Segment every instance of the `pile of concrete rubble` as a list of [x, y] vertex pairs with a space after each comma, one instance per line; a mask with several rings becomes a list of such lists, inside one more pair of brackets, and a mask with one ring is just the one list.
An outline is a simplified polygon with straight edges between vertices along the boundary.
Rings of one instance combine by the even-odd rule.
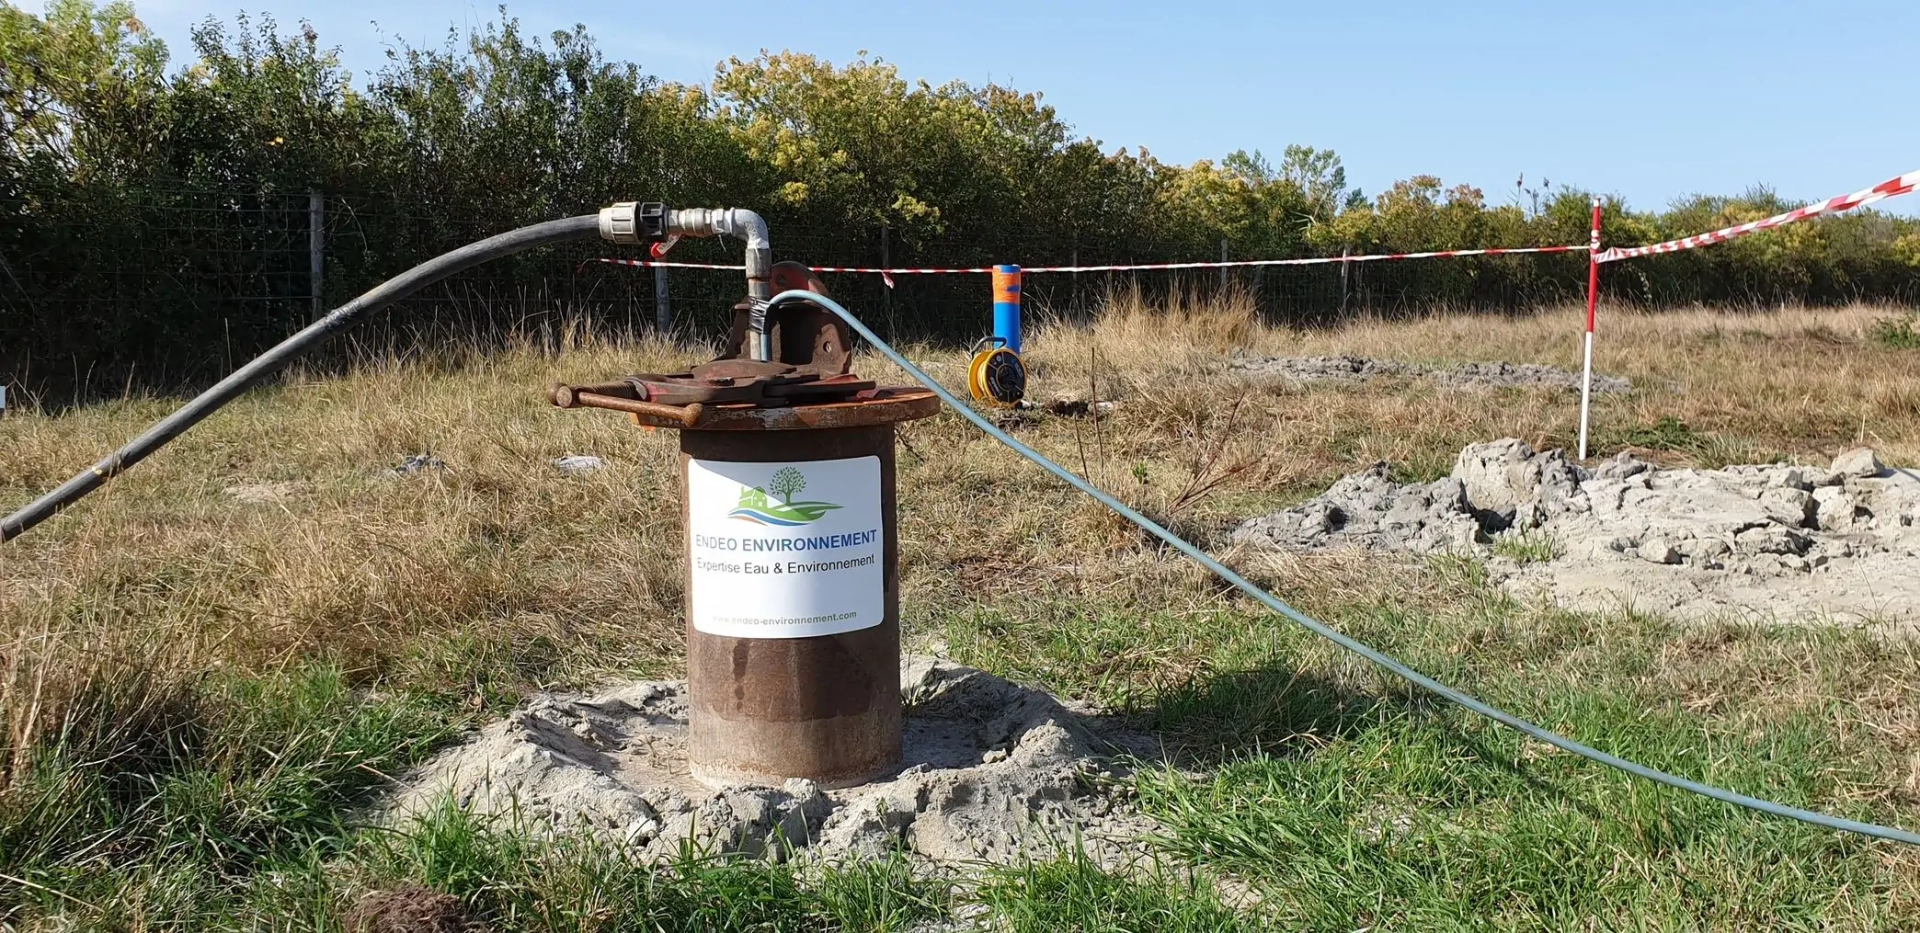
[[1825, 468], [1784, 464], [1732, 466], [1717, 470], [1663, 469], [1623, 453], [1591, 470], [1573, 464], [1558, 450], [1537, 452], [1521, 441], [1508, 439], [1465, 447], [1449, 476], [1430, 483], [1396, 483], [1386, 463], [1342, 478], [1322, 495], [1303, 504], [1245, 522], [1233, 533], [1236, 544], [1296, 551], [1348, 547], [1420, 553], [1464, 553], [1484, 558], [1507, 589], [1582, 609], [1626, 608], [1689, 617], [1732, 615], [1798, 621], [1835, 619], [1911, 621], [1920, 617], [1920, 475], [1885, 468], [1870, 449], [1848, 451]]

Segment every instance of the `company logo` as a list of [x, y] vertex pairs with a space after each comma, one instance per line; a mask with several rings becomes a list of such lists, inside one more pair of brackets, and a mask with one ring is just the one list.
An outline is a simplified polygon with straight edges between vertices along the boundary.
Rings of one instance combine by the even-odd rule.
[[778, 527], [797, 527], [811, 524], [841, 505], [820, 501], [796, 501], [794, 497], [806, 487], [806, 479], [800, 471], [791, 467], [784, 467], [775, 472], [764, 487], [742, 487], [737, 507], [728, 513], [729, 518]]

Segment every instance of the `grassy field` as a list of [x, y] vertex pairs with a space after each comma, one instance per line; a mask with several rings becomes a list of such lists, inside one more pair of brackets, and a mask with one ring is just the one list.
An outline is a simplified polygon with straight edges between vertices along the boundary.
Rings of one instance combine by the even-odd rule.
[[[946, 917], [1001, 930], [1409, 929], [1905, 930], [1920, 927], [1920, 851], [1753, 816], [1618, 776], [1439, 705], [1270, 616], [947, 414], [903, 429], [900, 464], [903, 608], [912, 645], [1114, 709], [1167, 738], [1184, 770], [1147, 770], [1139, 800], [1163, 825], [1157, 864], [1116, 876], [1065, 853], [1055, 862], [929, 879], [896, 862], [809, 869], [701, 857], [645, 866], [587, 840], [550, 844], [449, 811], [399, 833], [368, 828], [355, 813], [387, 779], [535, 688], [679, 671], [682, 590], [674, 441], [605, 413], [551, 410], [542, 387], [683, 363], [696, 348], [555, 339], [497, 354], [376, 362], [335, 378], [300, 374], [245, 398], [67, 514], [0, 551], [0, 926], [22, 929], [339, 929], [365, 893], [420, 885], [455, 896], [494, 930], [910, 930]], [[1570, 614], [1501, 597], [1471, 561], [1231, 554], [1225, 540], [1234, 521], [1305, 498], [1344, 472], [1389, 459], [1409, 479], [1443, 475], [1464, 443], [1512, 435], [1538, 446], [1571, 446], [1577, 398], [1565, 390], [1450, 387], [1405, 378], [1357, 386], [1249, 384], [1222, 373], [1226, 353], [1578, 364], [1578, 311], [1512, 318], [1449, 316], [1304, 333], [1267, 328], [1234, 302], [1167, 308], [1121, 299], [1090, 327], [1042, 326], [1028, 339], [1036, 395], [1118, 400], [1108, 420], [1032, 416], [1018, 436], [1182, 532], [1308, 611], [1488, 700], [1587, 743], [1687, 776], [1852, 817], [1920, 827], [1920, 671], [1912, 641], [1889, 631], [1676, 624], [1659, 618]], [[1604, 315], [1597, 366], [1634, 381], [1634, 392], [1595, 399], [1596, 447], [1678, 464], [1823, 459], [1862, 442], [1897, 464], [1920, 462], [1920, 387], [1909, 319], [1885, 308]], [[130, 399], [68, 413], [0, 419], [0, 510], [18, 506], [171, 409], [176, 399]], [[565, 478], [549, 462], [567, 453], [604, 456], [608, 469]], [[960, 382], [961, 353], [920, 347], [935, 376]], [[448, 467], [399, 477], [389, 467], [427, 451]], [[900, 378], [869, 355], [860, 373]]]

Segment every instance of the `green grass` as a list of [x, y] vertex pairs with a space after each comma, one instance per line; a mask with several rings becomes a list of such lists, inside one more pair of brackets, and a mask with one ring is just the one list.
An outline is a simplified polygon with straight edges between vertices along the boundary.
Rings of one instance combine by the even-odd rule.
[[[1163, 825], [1155, 867], [1112, 874], [1074, 857], [955, 878], [917, 876], [896, 859], [807, 868], [689, 851], [661, 866], [585, 838], [536, 839], [511, 824], [444, 809], [398, 831], [370, 827], [355, 815], [371, 790], [507, 694], [484, 671], [553, 663], [549, 646], [455, 638], [399, 670], [423, 687], [355, 683], [324, 664], [263, 677], [211, 676], [168, 687], [135, 679], [71, 701], [83, 714], [0, 797], [0, 921], [23, 928], [335, 930], [364, 893], [416, 886], [447, 893], [495, 931], [732, 930], [909, 930], [958, 914], [993, 930], [1433, 929], [1910, 929], [1920, 922], [1920, 870], [1907, 850], [1752, 814], [1634, 780], [1548, 749], [1429, 698], [1234, 596], [1197, 587], [1170, 563], [1135, 593], [1065, 584], [947, 612], [920, 607], [909, 628], [945, 639], [955, 658], [1101, 702], [1165, 739], [1176, 763], [1206, 776], [1150, 767], [1136, 780], [1141, 805]], [[1340, 627], [1494, 703], [1593, 745], [1679, 774], [1854, 818], [1913, 825], [1918, 809], [1908, 784], [1920, 674], [1912, 642], [1870, 631], [1669, 624], [1653, 618], [1544, 612], [1494, 593], [1476, 562], [1452, 557], [1392, 569], [1329, 557], [1276, 575], [1245, 569]], [[1217, 880], [1226, 878], [1245, 898], [1224, 902]]]
[[[1888, 847], [1735, 812], [1698, 797], [1655, 789], [1523, 742], [1513, 733], [1455, 716], [1388, 707], [1377, 707], [1347, 734], [1309, 755], [1250, 754], [1200, 782], [1160, 773], [1141, 782], [1145, 806], [1168, 823], [1170, 853], [1241, 877], [1263, 895], [1264, 911], [1284, 926], [1317, 929], [1557, 929], [1598, 919], [1607, 928], [1824, 929], [1837, 920], [1868, 929], [1906, 929], [1914, 916], [1890, 902], [1895, 880], [1878, 862]], [[1636, 759], [1697, 772], [1712, 752], [1752, 764], [1715, 768], [1714, 779], [1800, 801], [1832, 791], [1817, 774], [1835, 751], [1808, 722], [1789, 723], [1754, 745], [1715, 737], [1673, 715], [1646, 717], [1629, 729], [1619, 726], [1621, 710], [1589, 697], [1555, 698], [1560, 728], [1605, 737], [1607, 746]], [[1857, 891], [1863, 902], [1836, 906], [1836, 891]]]
[[37, 755], [0, 798], [0, 929], [76, 926], [91, 929], [336, 929], [360, 894], [412, 885], [452, 894], [496, 931], [673, 930], [838, 930], [867, 933], [904, 928], [948, 913], [949, 887], [943, 880], [915, 876], [897, 859], [858, 862], [832, 869], [802, 869], [688, 851], [669, 865], [645, 865], [606, 841], [574, 837], [544, 841], [507, 820], [478, 818], [449, 805], [398, 829], [380, 828], [357, 813], [369, 790], [415, 763], [461, 719], [458, 713], [410, 696], [373, 697], [349, 687], [336, 668], [310, 668], [278, 677], [211, 681], [159, 696], [136, 693], [91, 701], [101, 718], [137, 710], [138, 721], [106, 719], [97, 734], [74, 733]]
[[943, 880], [914, 877], [899, 859], [883, 859], [825, 868], [785, 866], [747, 858], [726, 858], [689, 850], [666, 864], [645, 864], [607, 841], [576, 836], [537, 841], [508, 822], [478, 818], [449, 806], [425, 816], [401, 833], [369, 836], [356, 857], [369, 885], [391, 887], [412, 882], [454, 895], [499, 931], [581, 931], [836, 930], [863, 933], [902, 929], [946, 914], [950, 889]]
[[1663, 416], [1652, 422], [1616, 428], [1601, 427], [1593, 449], [1600, 453], [1627, 448], [1667, 451], [1684, 455], [1700, 467], [1715, 469], [1735, 464], [1766, 463], [1780, 459], [1780, 453], [1745, 439], [1718, 432], [1700, 432], [1674, 416]]
[[[1556, 930], [1561, 929], [1911, 929], [1920, 923], [1920, 876], [1911, 850], [1755, 814], [1644, 782], [1540, 745], [1411, 689], [1268, 614], [1249, 609], [1178, 613], [1139, 607], [1051, 604], [1006, 614], [982, 611], [947, 618], [945, 625], [953, 649], [974, 661], [1125, 705], [1170, 743], [1176, 764], [1210, 773], [1199, 779], [1155, 767], [1138, 780], [1142, 803], [1164, 826], [1161, 855], [1173, 864], [1236, 879], [1260, 896], [1258, 916], [1282, 929]], [[1920, 826], [1920, 809], [1906, 783], [1915, 743], [1908, 719], [1920, 673], [1911, 641], [1864, 632], [1670, 624], [1647, 618], [1542, 612], [1474, 589], [1475, 569], [1459, 561], [1438, 561], [1370, 594], [1334, 587], [1306, 594], [1309, 609], [1442, 679], [1562, 734], [1664, 770], [1790, 804], [1893, 825]]]
[[[643, 864], [616, 847], [579, 837], [540, 840], [510, 823], [446, 807], [400, 829], [374, 829], [353, 815], [379, 777], [415, 760], [466, 716], [453, 697], [351, 688], [335, 668], [307, 668], [271, 678], [213, 679], [123, 708], [147, 711], [139, 727], [68, 737], [0, 805], [0, 871], [12, 878], [0, 918], [24, 928], [335, 930], [364, 893], [418, 886], [449, 894], [495, 931], [734, 930], [910, 930], [958, 914], [993, 930], [1478, 929], [1911, 929], [1920, 915], [1914, 856], [1903, 849], [1763, 817], [1640, 782], [1535, 744], [1419, 694], [1273, 617], [1227, 598], [1184, 608], [1123, 599], [1043, 597], [917, 620], [940, 631], [961, 659], [1106, 702], [1167, 739], [1175, 762], [1204, 776], [1148, 766], [1136, 782], [1142, 807], [1162, 822], [1156, 865], [1113, 874], [1074, 856], [972, 876], [930, 877], [888, 859], [821, 868], [687, 852], [667, 864]], [[1390, 576], [1335, 564], [1282, 584], [1336, 624], [1504, 707], [1606, 750], [1737, 790], [1859, 818], [1912, 824], [1915, 801], [1900, 785], [1914, 741], [1898, 727], [1914, 700], [1914, 646], [1860, 631], [1669, 625], [1654, 619], [1544, 613], [1489, 593], [1472, 562], [1441, 558], [1370, 587], [1341, 583]]]
[[[364, 894], [420, 886], [444, 892], [492, 930], [926, 930], [942, 917], [986, 929], [1920, 929], [1920, 853], [1737, 812], [1552, 753], [1434, 701], [1261, 610], [945, 416], [902, 429], [902, 598], [908, 642], [1108, 708], [1163, 739], [1181, 774], [1150, 767], [1136, 790], [1162, 826], [1154, 867], [1109, 873], [1069, 855], [1033, 866], [925, 878], [888, 859], [824, 869], [687, 854], [656, 866], [580, 839], [543, 840], [451, 811], [394, 831], [369, 827], [361, 811], [383, 782], [464, 726], [503, 715], [533, 688], [679, 673], [681, 581], [672, 438], [543, 404], [537, 386], [684, 363], [686, 348], [613, 345], [565, 354], [509, 353], [452, 367], [394, 367], [250, 395], [69, 516], [0, 551], [0, 930], [338, 930]], [[1500, 597], [1475, 561], [1238, 554], [1244, 572], [1329, 622], [1489, 701], [1604, 749], [1763, 797], [1907, 827], [1920, 826], [1920, 672], [1911, 641], [1885, 629], [1768, 629], [1562, 613]], [[1409, 382], [1260, 395], [1236, 424], [1221, 411], [1230, 396], [1160, 345], [1179, 334], [1159, 324], [1109, 335], [1099, 379], [1129, 375], [1111, 420], [1027, 424], [1022, 437], [1225, 552], [1233, 521], [1302, 500], [1342, 474], [1385, 459], [1408, 480], [1443, 476], [1463, 443], [1510, 435], [1547, 447], [1572, 441], [1564, 393], [1451, 391]], [[1713, 314], [1625, 316], [1608, 357], [1637, 391], [1596, 400], [1597, 448], [1647, 447], [1694, 466], [1828, 455], [1870, 432], [1894, 461], [1913, 453], [1914, 397], [1901, 380], [1907, 355], [1867, 342], [1837, 370], [1809, 315], [1740, 319], [1772, 336], [1693, 353], [1681, 374], [1667, 364]], [[1567, 364], [1564, 328], [1545, 315], [1530, 323], [1433, 319], [1330, 336], [1280, 335], [1246, 343], [1268, 352], [1500, 358]], [[152, 400], [4, 422], [0, 484], [22, 502], [172, 406]], [[1034, 342], [1064, 385], [1083, 385], [1087, 344]], [[447, 456], [453, 470], [396, 481], [385, 467], [424, 448]], [[286, 502], [241, 506], [225, 485], [295, 480]], [[593, 450], [613, 465], [587, 478], [549, 475], [550, 457]], [[1214, 475], [1254, 458], [1200, 503], [1181, 500], [1225, 437]], [[1836, 319], [1839, 334], [1864, 332], [1871, 308]], [[1546, 541], [1504, 541], [1516, 560], [1545, 553]]]
[[1151, 871], [1135, 877], [1122, 877], [1103, 871], [1083, 858], [1069, 856], [1056, 861], [991, 872], [979, 893], [980, 902], [992, 912], [993, 928], [1015, 933], [1073, 933], [1096, 930], [1117, 933], [1223, 933], [1264, 928], [1257, 918], [1225, 907], [1209, 886], [1190, 874], [1183, 877], [1167, 871]]
[[1920, 349], [1920, 318], [1912, 314], [1901, 316], [1888, 316], [1877, 319], [1869, 326], [1867, 336], [1871, 342], [1890, 349], [1909, 350]]
[[87, 903], [109, 917], [118, 911], [189, 911], [238, 880], [286, 862], [336, 851], [347, 837], [345, 814], [389, 773], [401, 773], [452, 732], [451, 719], [421, 703], [401, 698], [370, 700], [355, 694], [336, 667], [313, 667], [268, 679], [216, 678], [168, 689], [129, 681], [117, 694], [81, 697], [60, 740], [31, 754], [0, 797], [0, 872], [15, 880], [0, 887], [0, 919]]
[[1552, 535], [1537, 529], [1507, 531], [1494, 537], [1492, 544], [1493, 553], [1507, 558], [1521, 565], [1552, 561], [1564, 554], [1564, 548]]

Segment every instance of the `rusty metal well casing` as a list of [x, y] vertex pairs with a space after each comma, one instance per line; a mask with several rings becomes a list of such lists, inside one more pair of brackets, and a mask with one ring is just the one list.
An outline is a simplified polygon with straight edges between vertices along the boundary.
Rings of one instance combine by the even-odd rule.
[[[690, 742], [688, 752], [693, 776], [711, 785], [778, 784], [788, 778], [808, 778], [828, 787], [856, 785], [896, 767], [901, 755], [899, 584], [895, 502], [895, 435], [892, 423], [856, 427], [741, 430], [681, 430], [683, 519], [687, 519], [689, 470], [693, 460], [753, 463], [799, 463], [867, 457], [878, 458], [885, 618], [879, 625], [837, 634], [795, 638], [739, 638], [701, 632], [695, 626], [694, 593], [689, 586], [687, 616]], [[687, 552], [693, 554], [692, 523], [688, 521]]]
[[[690, 709], [688, 759], [692, 776], [711, 786], [772, 785], [802, 777], [832, 788], [862, 783], [897, 767], [902, 753], [898, 552], [895, 485], [895, 424], [937, 414], [941, 399], [923, 388], [877, 386], [850, 373], [850, 329], [828, 310], [805, 298], [770, 304], [750, 300], [736, 306], [734, 326], [722, 356], [678, 373], [633, 375], [607, 383], [551, 386], [548, 398], [560, 408], [599, 408], [625, 413], [636, 425], [680, 431]], [[771, 281], [785, 290], [825, 291], [807, 267], [783, 262], [771, 268]]]

